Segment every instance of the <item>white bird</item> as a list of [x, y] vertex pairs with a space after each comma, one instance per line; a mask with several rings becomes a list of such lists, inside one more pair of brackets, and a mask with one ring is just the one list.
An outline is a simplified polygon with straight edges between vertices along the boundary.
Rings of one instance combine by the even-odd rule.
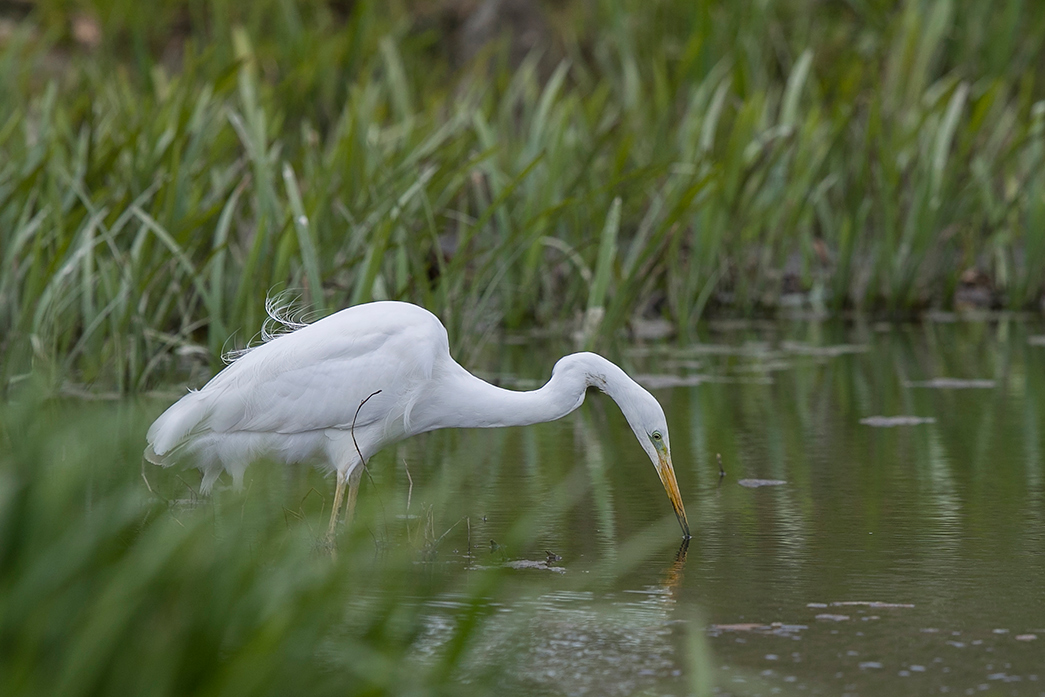
[[203, 471], [202, 492], [209, 492], [222, 471], [228, 472], [239, 487], [248, 463], [264, 456], [290, 463], [313, 461], [336, 473], [336, 487], [328, 532], [333, 537], [347, 483], [346, 519], [351, 519], [364, 463], [384, 447], [411, 436], [443, 428], [486, 428], [527, 425], [559, 419], [580, 407], [590, 386], [613, 397], [660, 477], [686, 538], [690, 537], [688, 523], [672, 465], [666, 416], [657, 400], [615, 364], [592, 352], [567, 355], [555, 364], [550, 381], [535, 391], [513, 391], [496, 387], [472, 375], [451, 357], [446, 329], [434, 314], [411, 303], [386, 301], [357, 305], [275, 337], [246, 352], [197, 391], [190, 392], [166, 410], [149, 428], [145, 458], [164, 467], [186, 458]]

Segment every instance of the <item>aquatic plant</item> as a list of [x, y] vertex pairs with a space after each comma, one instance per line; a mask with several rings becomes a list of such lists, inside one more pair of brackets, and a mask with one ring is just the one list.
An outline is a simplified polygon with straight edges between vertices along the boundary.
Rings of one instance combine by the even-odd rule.
[[594, 345], [642, 314], [663, 319], [685, 334], [707, 313], [751, 315], [794, 309], [902, 314], [960, 305], [1035, 308], [1042, 296], [1045, 261], [1045, 96], [1036, 75], [1045, 54], [1045, 9], [1035, 3], [958, 0], [852, 3], [809, 11], [803, 2], [765, 0], [757, 10], [727, 2], [569, 3], [554, 11], [545, 49], [515, 64], [504, 44], [492, 43], [465, 65], [448, 58], [450, 39], [424, 7], [276, 1], [183, 3], [170, 0], [142, 9], [125, 2], [95, 3], [74, 16], [60, 3], [41, 1], [26, 19], [6, 23], [0, 42], [0, 355], [8, 380], [29, 368], [126, 392], [149, 388], [201, 355], [215, 361], [224, 346], [245, 344], [260, 325], [266, 293], [288, 287], [301, 289], [303, 303], [319, 313], [374, 298], [410, 299], [439, 313], [465, 350], [489, 330], [557, 326], [583, 330]]

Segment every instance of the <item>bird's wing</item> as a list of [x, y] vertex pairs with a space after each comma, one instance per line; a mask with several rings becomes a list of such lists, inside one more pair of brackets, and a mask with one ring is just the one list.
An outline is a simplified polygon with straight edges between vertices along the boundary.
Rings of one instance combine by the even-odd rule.
[[403, 313], [394, 305], [383, 312], [358, 312], [344, 311], [256, 348], [221, 373], [198, 393], [207, 400], [206, 428], [214, 432], [250, 431], [288, 434], [332, 428], [350, 429], [354, 421], [357, 429], [401, 413], [413, 389], [431, 376], [435, 361], [448, 352], [445, 330], [435, 317], [425, 311]]

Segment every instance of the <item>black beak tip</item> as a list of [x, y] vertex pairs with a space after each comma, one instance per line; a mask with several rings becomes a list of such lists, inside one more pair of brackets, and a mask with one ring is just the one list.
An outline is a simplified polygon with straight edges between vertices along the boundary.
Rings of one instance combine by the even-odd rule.
[[688, 540], [692, 538], [688, 524], [688, 522], [683, 520], [680, 515], [678, 516], [680, 525], [682, 529], [683, 533], [683, 539]]

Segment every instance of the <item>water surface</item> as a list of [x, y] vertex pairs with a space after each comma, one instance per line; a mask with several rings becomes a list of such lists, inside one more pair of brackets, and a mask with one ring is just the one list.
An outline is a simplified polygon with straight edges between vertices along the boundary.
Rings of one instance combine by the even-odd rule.
[[[488, 618], [470, 666], [476, 677], [494, 663], [508, 692], [562, 694], [684, 694], [709, 687], [724, 694], [1045, 694], [1045, 497], [1041, 414], [1045, 404], [1045, 352], [1037, 325], [1004, 318], [994, 322], [909, 325], [733, 324], [713, 326], [695, 343], [619, 347], [625, 367], [652, 388], [667, 412], [674, 462], [695, 538], [685, 547], [656, 475], [612, 401], [594, 393], [580, 411], [556, 423], [517, 429], [430, 434], [374, 459], [375, 485], [387, 498], [406, 495], [405, 460], [415, 481], [442, 482], [446, 495], [426, 510], [439, 534], [464, 517], [422, 564], [446, 575], [523, 560], [489, 601]], [[486, 376], [508, 386], [530, 386], [543, 381], [562, 346], [487, 346], [479, 360]], [[437, 656], [456, 626], [455, 597], [430, 598], [423, 649]], [[778, 486], [743, 487], [741, 479], [783, 480]], [[727, 475], [719, 477], [718, 454]]]

